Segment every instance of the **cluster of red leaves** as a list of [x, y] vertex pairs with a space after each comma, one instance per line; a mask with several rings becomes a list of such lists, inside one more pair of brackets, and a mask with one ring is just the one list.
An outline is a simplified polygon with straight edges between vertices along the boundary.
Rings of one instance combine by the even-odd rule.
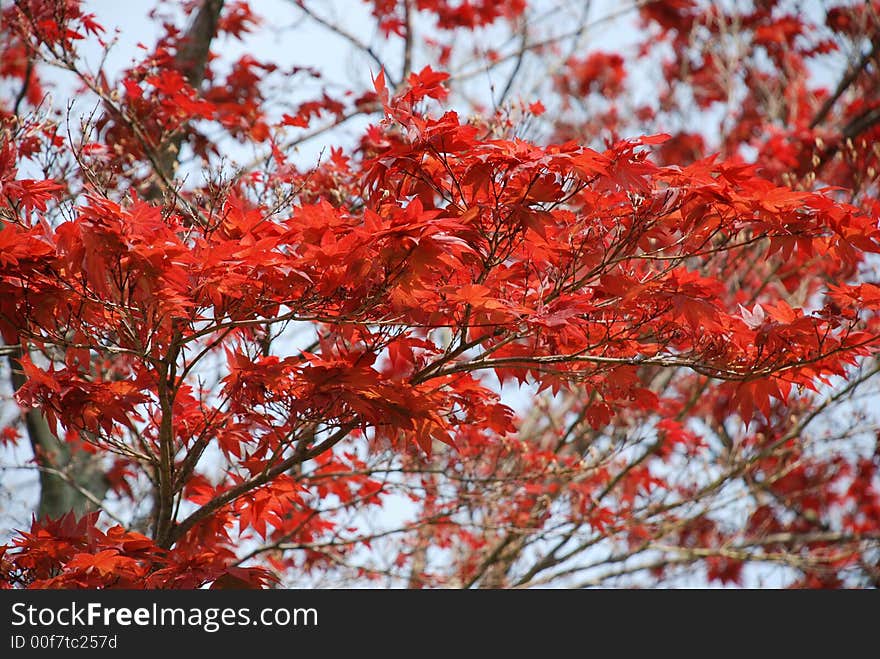
[[567, 62], [565, 74], [557, 77], [557, 86], [561, 93], [584, 97], [591, 93], [596, 93], [606, 97], [612, 97], [617, 95], [622, 91], [626, 73], [622, 56], [616, 53], [609, 53], [597, 51], [582, 59], [573, 58]]
[[[3, 230], [9, 258], [3, 262], [4, 319], [38, 342], [69, 344], [60, 329], [84, 345], [110, 336], [117, 350], [160, 360], [187, 343], [237, 322], [280, 315], [343, 325], [349, 345], [325, 343], [320, 354], [255, 361], [230, 352], [226, 392], [242, 410], [283, 400], [290, 419], [358, 419], [358, 424], [413, 431], [425, 447], [449, 431], [443, 414], [457, 406], [454, 373], [492, 367], [501, 379], [534, 377], [544, 387], [556, 387], [573, 378], [592, 381], [607, 402], [629, 398], [637, 385], [616, 386], [607, 375], [623, 365], [668, 359], [732, 381], [736, 406], [747, 421], [756, 407], [766, 413], [770, 397], [785, 400], [792, 385], [812, 387], [816, 379], [838, 374], [867, 350], [873, 335], [854, 329], [860, 310], [871, 309], [871, 296], [861, 295], [857, 309], [842, 296], [812, 314], [790, 308], [782, 301], [743, 313], [740, 299], [725, 299], [720, 280], [690, 270], [683, 261], [690, 255], [761, 234], [785, 259], [821, 257], [843, 264], [878, 249], [880, 234], [869, 218], [824, 196], [773, 186], [747, 167], [703, 160], [686, 167], [654, 166], [637, 147], [658, 140], [622, 141], [603, 153], [571, 144], [542, 148], [516, 141], [482, 141], [451, 112], [435, 120], [412, 114], [413, 103], [436, 88], [423, 74], [389, 109], [412, 136], [363, 165], [368, 205], [359, 216], [323, 202], [298, 208], [291, 218], [277, 222], [233, 195], [214, 224], [185, 230], [180, 217], [164, 215], [160, 207], [135, 199], [124, 206], [93, 195], [69, 221], [50, 231], [40, 223]], [[142, 364], [125, 380], [102, 382], [82, 372], [89, 356], [70, 349], [66, 369], [45, 371], [25, 362], [29, 381], [18, 398], [60, 417], [65, 426], [96, 431], [99, 409], [106, 432], [151, 399], [159, 383]], [[474, 364], [429, 366], [438, 348], [400, 351], [393, 340], [363, 326], [390, 321], [403, 326], [471, 326], [468, 335], [492, 355]], [[373, 367], [379, 351], [395, 349], [397, 373], [384, 375]], [[567, 207], [554, 206], [553, 200], [569, 196]], [[427, 381], [450, 377], [444, 388]]]
[[[521, 15], [526, 9], [526, 0], [417, 0], [414, 4], [415, 9], [435, 17], [438, 29], [451, 30], [461, 28], [472, 29], [492, 24], [501, 18], [512, 20]], [[399, 0], [364, 0], [373, 5], [372, 15], [378, 20], [379, 26], [387, 36], [393, 33], [404, 37], [408, 28], [406, 3]]]
[[100, 589], [113, 588], [136, 589], [197, 588], [210, 583], [214, 588], [261, 588], [273, 581], [272, 574], [261, 568], [241, 568], [234, 565], [235, 555], [231, 547], [212, 542], [210, 550], [195, 551], [185, 543], [171, 552], [160, 549], [150, 538], [117, 525], [103, 531], [96, 526], [98, 513], [89, 513], [78, 519], [71, 513], [57, 520], [34, 521], [29, 531], [22, 531], [11, 546], [4, 546], [0, 555], [0, 588], [23, 587], [42, 589]]

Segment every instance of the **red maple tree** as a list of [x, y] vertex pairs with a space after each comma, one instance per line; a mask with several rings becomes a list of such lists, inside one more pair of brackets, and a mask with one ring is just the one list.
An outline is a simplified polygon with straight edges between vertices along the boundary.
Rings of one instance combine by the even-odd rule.
[[[721, 584], [829, 587], [880, 585], [880, 460], [877, 393], [880, 112], [880, 2], [816, 4], [791, 0], [724, 4], [683, 0], [637, 2], [603, 14], [552, 1], [372, 0], [370, 27], [334, 19], [323, 2], [290, 1], [293, 30], [320, 30], [358, 54], [362, 88], [325, 77], [321, 64], [225, 56], [221, 45], [257, 38], [269, 26], [244, 1], [185, 0], [152, 13], [163, 34], [119, 75], [85, 62], [83, 45], [111, 49], [113, 40], [80, 0], [19, 0], [3, 9], [0, 44], [0, 326], [18, 413], [1, 431], [4, 445], [30, 445], [41, 485], [37, 515], [0, 550], [0, 584], [34, 588], [225, 588], [362, 583], [451, 587]], [[58, 69], [72, 76], [90, 111], [72, 110], [50, 94]], [[590, 37], [617, 24], [632, 38], [617, 51], [590, 46]], [[296, 157], [297, 146], [320, 140], [332, 146], [318, 162]], [[253, 161], [229, 163], [228, 153], [254, 153]]]

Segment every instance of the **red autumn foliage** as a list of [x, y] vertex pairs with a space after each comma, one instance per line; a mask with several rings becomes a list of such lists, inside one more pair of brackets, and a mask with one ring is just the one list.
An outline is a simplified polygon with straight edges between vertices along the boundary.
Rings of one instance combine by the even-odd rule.
[[[880, 585], [880, 453], [876, 397], [880, 291], [877, 281], [880, 4], [827, 6], [820, 17], [799, 13], [796, 0], [753, 3], [647, 2], [615, 15], [551, 21], [544, 2], [366, 1], [382, 43], [304, 0], [291, 4], [296, 28], [322, 30], [360, 55], [362, 87], [330, 80], [321, 63], [226, 54], [221, 43], [248, 43], [271, 23], [249, 2], [180, 2], [181, 15], [159, 15], [161, 37], [120, 73], [87, 68], [81, 50], [108, 37], [79, 0], [23, 0], [3, 9], [0, 51], [0, 327], [19, 412], [0, 434], [5, 450], [30, 444], [40, 477], [42, 514], [12, 534], [0, 554], [0, 584], [28, 588], [191, 588], [387, 582], [415, 587], [569, 586], [698, 583], [835, 587]], [[99, 109], [76, 118], [47, 96], [53, 68], [65, 71]], [[630, 48], [577, 50], [582, 34], [617, 20], [637, 41]], [[487, 40], [479, 68], [506, 83], [480, 91], [465, 36]], [[304, 162], [294, 149], [316, 139], [331, 145], [321, 162]], [[67, 508], [51, 508], [50, 489], [66, 492]], [[334, 130], [347, 127], [356, 135], [338, 147]], [[830, 84], [815, 74], [820, 64], [836, 72]]]

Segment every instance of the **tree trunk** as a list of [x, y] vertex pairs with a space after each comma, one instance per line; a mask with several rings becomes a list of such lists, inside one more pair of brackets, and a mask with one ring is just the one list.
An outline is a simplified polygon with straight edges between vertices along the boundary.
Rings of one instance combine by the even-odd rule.
[[[71, 511], [80, 516], [96, 508], [94, 501], [102, 501], [108, 488], [105, 472], [99, 456], [83, 451], [72, 451], [69, 445], [54, 435], [40, 409], [30, 409], [25, 414], [25, 423], [28, 435], [40, 473], [40, 495], [37, 511], [38, 518], [49, 517], [55, 519]], [[21, 355], [20, 350], [9, 358], [13, 391], [17, 391], [26, 381], [18, 360]]]

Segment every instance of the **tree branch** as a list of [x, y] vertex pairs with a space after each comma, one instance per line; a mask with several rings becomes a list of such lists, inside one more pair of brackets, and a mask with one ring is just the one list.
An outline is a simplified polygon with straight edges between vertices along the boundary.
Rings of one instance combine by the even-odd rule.
[[321, 443], [311, 449], [295, 450], [293, 455], [255, 476], [227, 490], [202, 506], [174, 527], [169, 534], [165, 545], [169, 547], [197, 523], [241, 496], [263, 485], [297, 465], [313, 458], [331, 448], [345, 437], [352, 430], [356, 427], [357, 423], [349, 423], [342, 426], [334, 433]]
[[880, 37], [875, 37], [872, 43], [872, 47], [869, 52], [863, 55], [858, 62], [849, 69], [839, 82], [834, 92], [824, 102], [810, 123], [810, 128], [816, 128], [827, 116], [837, 101], [859, 76], [868, 64], [880, 51]]

